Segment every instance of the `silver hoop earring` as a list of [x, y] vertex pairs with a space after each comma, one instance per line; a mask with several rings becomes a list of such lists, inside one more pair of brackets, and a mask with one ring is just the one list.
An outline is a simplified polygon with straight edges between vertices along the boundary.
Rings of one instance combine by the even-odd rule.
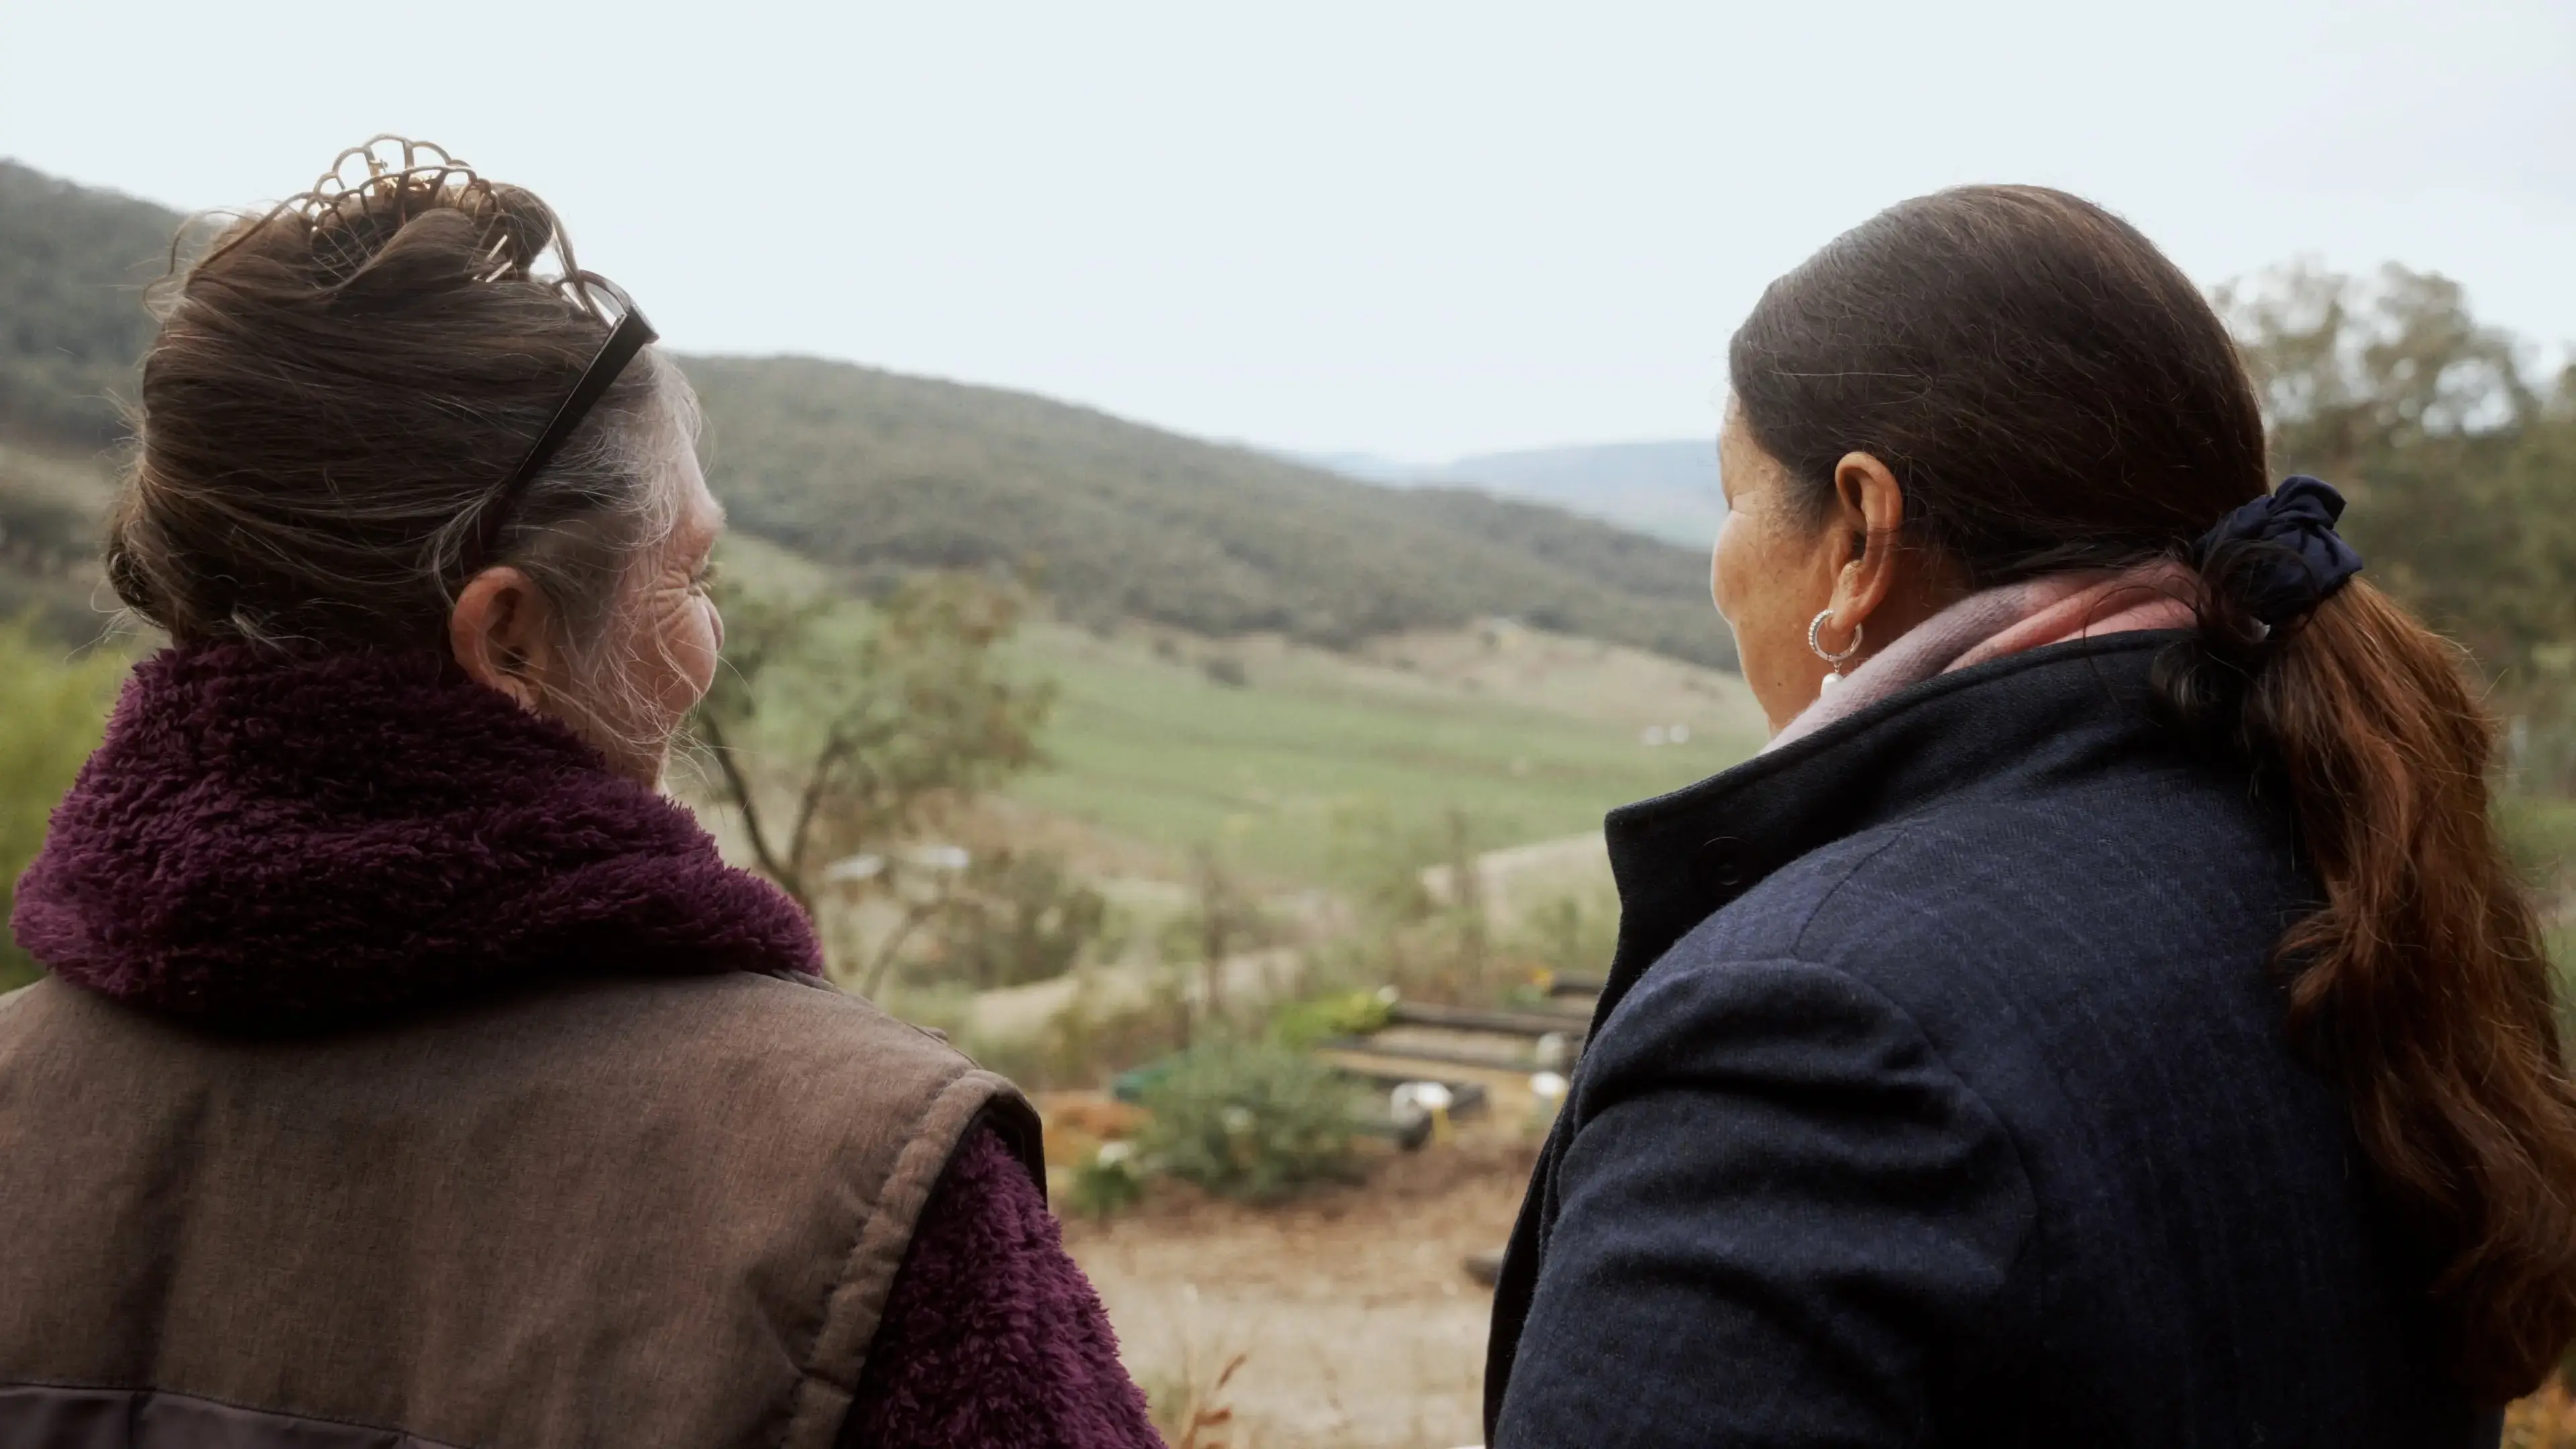
[[1840, 652], [1829, 652], [1821, 646], [1820, 632], [1832, 613], [1829, 608], [1819, 612], [1811, 622], [1807, 641], [1812, 652], [1832, 666], [1820, 684], [1820, 693], [1828, 692], [1843, 682], [1844, 677], [1838, 666], [1854, 657], [1862, 647], [1864, 630], [1861, 624], [1855, 623], [1850, 644]]

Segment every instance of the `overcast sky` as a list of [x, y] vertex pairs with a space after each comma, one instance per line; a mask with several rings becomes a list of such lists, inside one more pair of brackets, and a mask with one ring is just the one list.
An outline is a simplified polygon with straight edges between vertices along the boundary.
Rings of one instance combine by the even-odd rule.
[[493, 177], [534, 186], [565, 214], [586, 263], [627, 285], [673, 344], [691, 350], [810, 353], [1042, 392], [1184, 431], [1292, 448], [1371, 451], [1412, 459], [1565, 442], [1704, 435], [1715, 428], [1725, 338], [1767, 280], [1883, 204], [1951, 182], [2029, 180], [2076, 189], [2125, 213], [2209, 283], [2305, 254], [2348, 269], [2397, 260], [2460, 277], [2480, 314], [2546, 344], [2576, 342], [2576, 0], [2158, 0], [2154, 3], [1616, 4], [1045, 3], [333, 4], [0, 1], [0, 156], [185, 208], [240, 204], [301, 189], [337, 148], [384, 129], [440, 140]]

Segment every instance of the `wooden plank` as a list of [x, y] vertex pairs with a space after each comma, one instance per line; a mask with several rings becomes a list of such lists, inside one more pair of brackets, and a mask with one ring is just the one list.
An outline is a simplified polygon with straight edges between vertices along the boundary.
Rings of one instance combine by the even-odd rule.
[[1318, 1050], [1357, 1054], [1391, 1060], [1422, 1062], [1525, 1074], [1546, 1070], [1532, 1057], [1502, 1057], [1495, 1054], [1425, 1047], [1398, 1047], [1376, 1045], [1368, 1038], [1336, 1037], [1317, 1043]]
[[1567, 1037], [1570, 1044], [1578, 1044], [1588, 1028], [1588, 1016], [1578, 1016], [1573, 1013], [1498, 1011], [1407, 1002], [1399, 1002], [1390, 1009], [1390, 1023], [1539, 1036], [1558, 1033]]

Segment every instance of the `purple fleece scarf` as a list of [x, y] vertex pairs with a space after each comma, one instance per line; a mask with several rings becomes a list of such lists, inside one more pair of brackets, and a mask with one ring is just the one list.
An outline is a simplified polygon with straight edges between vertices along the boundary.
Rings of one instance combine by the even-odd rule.
[[164, 650], [135, 669], [98, 750], [54, 815], [45, 848], [19, 882], [11, 925], [21, 945], [65, 980], [126, 1003], [212, 1026], [294, 1030], [341, 1025], [574, 974], [663, 974], [820, 969], [808, 922], [779, 890], [726, 864], [686, 809], [610, 771], [602, 757], [568, 730], [469, 680], [435, 653], [283, 652], [227, 643]]

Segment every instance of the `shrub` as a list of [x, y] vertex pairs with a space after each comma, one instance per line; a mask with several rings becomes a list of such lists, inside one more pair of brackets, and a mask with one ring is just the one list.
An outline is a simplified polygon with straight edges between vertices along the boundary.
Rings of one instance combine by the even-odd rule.
[[1077, 1215], [1104, 1219], [1141, 1201], [1144, 1190], [1144, 1176], [1131, 1144], [1111, 1141], [1088, 1155], [1074, 1170], [1064, 1196], [1065, 1210]]
[[1140, 1146], [1160, 1171], [1227, 1196], [1258, 1202], [1277, 1201], [1319, 1182], [1351, 1179], [1354, 1167], [1352, 1147], [1358, 1104], [1355, 1089], [1313, 1057], [1276, 1043], [1211, 1041], [1184, 1052], [1144, 1091], [1144, 1105], [1154, 1114]]
[[[1179, 1050], [1187, 1036], [1186, 1006], [1173, 986], [1136, 993], [1087, 970], [1078, 977], [1072, 997], [1036, 1030], [1013, 1036], [986, 1035], [970, 1029], [971, 996], [961, 1001], [951, 1033], [979, 1064], [1031, 1090], [1104, 1088], [1119, 1072]], [[918, 1020], [909, 993], [893, 1009], [909, 1020]]]
[[1549, 899], [1526, 912], [1512, 945], [1553, 975], [1605, 975], [1616, 947], [1619, 913], [1616, 901], [1582, 893], [1569, 893]]
[[1065, 975], [1102, 936], [1108, 923], [1106, 899], [1071, 875], [1061, 858], [1049, 853], [1002, 850], [976, 858], [963, 887], [942, 914], [937, 967], [941, 975], [984, 989], [1017, 986]]
[[1389, 1025], [1396, 997], [1390, 988], [1377, 991], [1355, 990], [1314, 997], [1288, 1005], [1273, 1018], [1269, 1032], [1279, 1044], [1294, 1049], [1308, 1048], [1330, 1038], [1368, 1035]]

